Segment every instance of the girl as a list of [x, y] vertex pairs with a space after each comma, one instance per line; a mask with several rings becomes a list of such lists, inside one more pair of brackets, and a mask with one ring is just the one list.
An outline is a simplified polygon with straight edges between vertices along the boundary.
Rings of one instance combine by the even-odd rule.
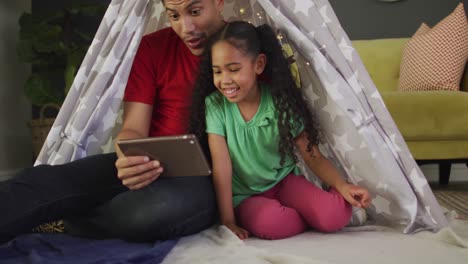
[[[267, 239], [281, 239], [301, 233], [310, 227], [323, 232], [333, 232], [345, 226], [351, 219], [351, 205], [361, 208], [367, 208], [371, 201], [369, 192], [364, 188], [345, 182], [331, 162], [322, 155], [317, 146], [319, 142], [319, 133], [312, 114], [300, 91], [296, 86], [278, 40], [272, 29], [266, 25], [255, 27], [249, 23], [237, 21], [227, 24], [211, 38], [203, 54], [198, 78], [195, 84], [194, 111], [191, 122], [191, 130], [201, 138], [207, 133], [209, 147], [212, 160], [214, 185], [216, 190], [221, 223], [231, 230], [241, 239], [247, 238], [250, 234]], [[322, 190], [305, 179], [296, 166], [297, 158], [294, 153], [295, 147], [310, 169], [332, 189], [328, 192]]]

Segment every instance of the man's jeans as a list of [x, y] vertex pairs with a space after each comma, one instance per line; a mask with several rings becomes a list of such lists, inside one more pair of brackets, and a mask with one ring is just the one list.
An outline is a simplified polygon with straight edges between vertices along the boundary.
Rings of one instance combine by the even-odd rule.
[[214, 223], [216, 212], [216, 198], [210, 176], [162, 177], [143, 189], [132, 191], [127, 189], [118, 178], [115, 166], [116, 153], [93, 156], [62, 165], [53, 166], [42, 165], [27, 169], [12, 179], [0, 183], [0, 244], [21, 233], [26, 233], [39, 224], [60, 219], [69, 219], [65, 225], [66, 232], [75, 235], [96, 238], [120, 238], [133, 241], [152, 241], [162, 239], [168, 239], [191, 234], [201, 231]]

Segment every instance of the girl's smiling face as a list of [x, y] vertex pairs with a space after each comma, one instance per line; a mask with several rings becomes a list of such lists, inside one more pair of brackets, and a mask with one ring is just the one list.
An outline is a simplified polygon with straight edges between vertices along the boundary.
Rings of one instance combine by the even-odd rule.
[[232, 103], [247, 102], [257, 102], [260, 97], [257, 81], [257, 76], [263, 72], [266, 61], [265, 55], [261, 54], [255, 57], [234, 46], [227, 41], [223, 40], [213, 44], [211, 53], [212, 57], [213, 81], [217, 89]]

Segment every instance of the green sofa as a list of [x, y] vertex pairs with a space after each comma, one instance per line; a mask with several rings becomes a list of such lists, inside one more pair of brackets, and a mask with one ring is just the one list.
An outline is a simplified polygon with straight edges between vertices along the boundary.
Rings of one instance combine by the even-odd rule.
[[353, 40], [353, 46], [357, 51], [381, 95], [391, 115], [402, 134], [413, 156], [419, 164], [432, 163], [439, 163], [439, 180], [441, 184], [448, 184], [451, 165], [454, 162], [462, 162], [468, 164], [468, 72], [465, 68], [460, 91], [434, 91], [398, 92], [399, 67], [404, 47], [409, 38], [397, 38], [393, 39]]

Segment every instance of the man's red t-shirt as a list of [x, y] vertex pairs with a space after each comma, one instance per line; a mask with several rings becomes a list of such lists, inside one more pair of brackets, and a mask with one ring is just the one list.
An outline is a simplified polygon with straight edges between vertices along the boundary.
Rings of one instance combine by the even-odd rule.
[[148, 104], [153, 106], [153, 113], [149, 133], [149, 137], [159, 136], [183, 134], [187, 132], [188, 128], [193, 87], [199, 63], [199, 57], [192, 54], [172, 28], [166, 28], [151, 34], [143, 36], [134, 60], [125, 92], [124, 101], [129, 102], [138, 102]]

